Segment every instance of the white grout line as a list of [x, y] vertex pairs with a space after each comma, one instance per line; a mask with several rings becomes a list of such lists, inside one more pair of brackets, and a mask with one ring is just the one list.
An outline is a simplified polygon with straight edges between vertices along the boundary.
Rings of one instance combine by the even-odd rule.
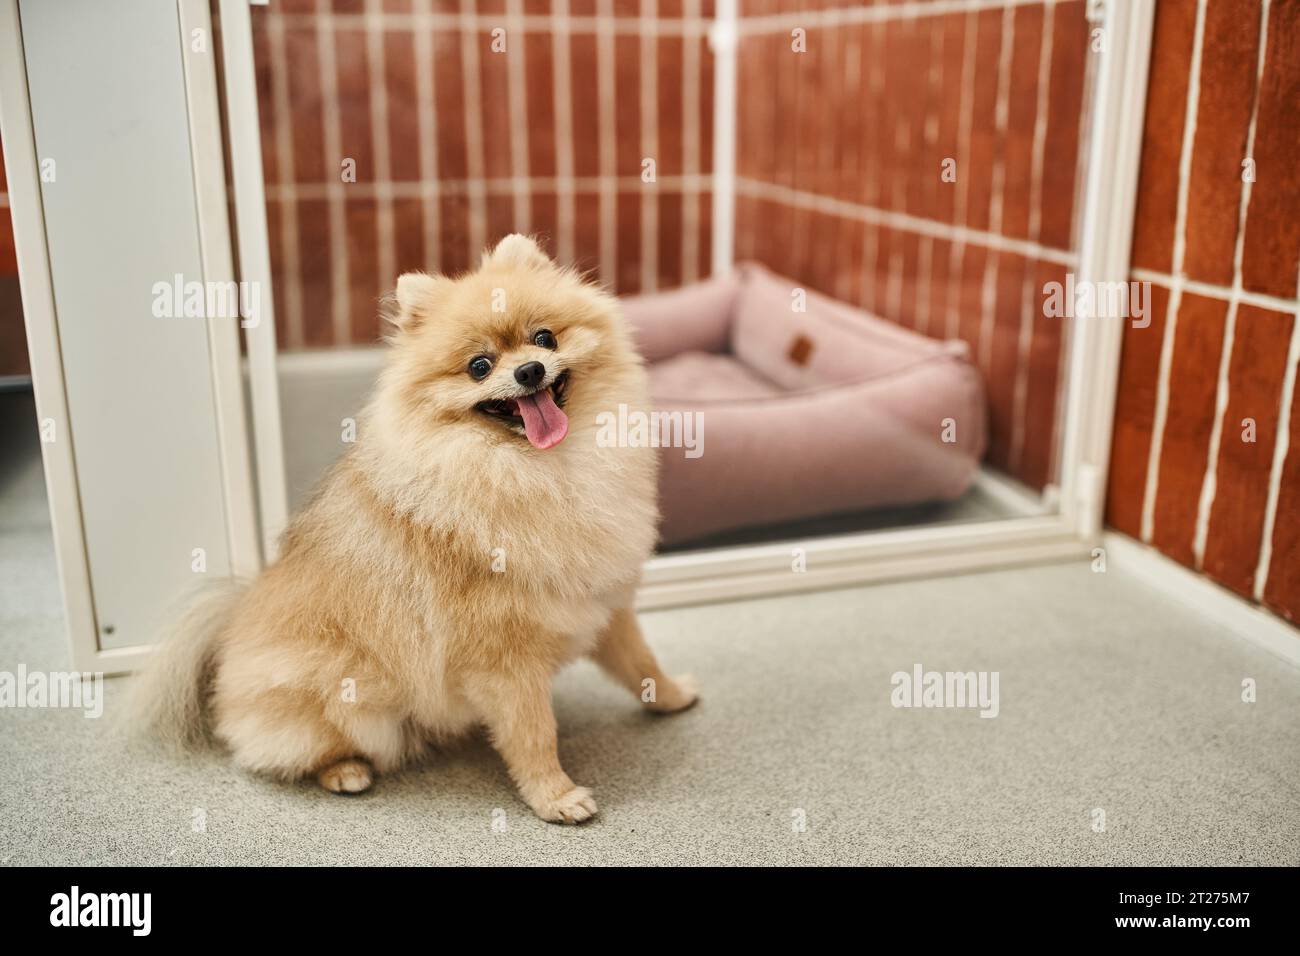
[[[374, 180], [387, 181], [391, 179], [391, 167], [387, 87], [383, 64], [385, 57], [383, 30], [377, 16], [381, 9], [382, 0], [366, 0], [366, 37], [370, 92], [372, 147], [375, 160]], [[396, 232], [392, 199], [378, 197], [376, 205], [377, 250], [376, 255], [379, 287], [375, 292], [377, 297], [395, 284], [397, 267], [395, 246]]]
[[[688, 36], [683, 38], [682, 82], [683, 114], [683, 173], [688, 177], [700, 172], [700, 113], [701, 71], [700, 40]], [[683, 197], [681, 263], [682, 284], [688, 284], [698, 279], [700, 240], [700, 192], [688, 191]], [[685, 0], [683, 14], [691, 22], [701, 18], [701, 0]]]
[[901, 325], [902, 302], [903, 296], [903, 252], [901, 248], [895, 248], [890, 257], [887, 285], [887, 310], [885, 314], [893, 321]]
[[[786, 32], [795, 27], [810, 29], [933, 18], [956, 14], [1030, 5], [1052, 6], [1069, 0], [910, 0], [902, 3], [743, 17], [738, 19], [739, 32], [744, 36]], [[382, 15], [385, 29], [452, 30], [464, 27], [477, 31], [499, 26], [499, 18], [484, 14], [407, 13], [387, 12]], [[640, 35], [642, 27], [638, 16], [613, 14], [612, 8], [598, 7], [595, 16], [569, 16], [559, 27], [569, 34], [592, 34], [607, 29], [619, 35]], [[660, 32], [703, 37], [707, 32], [707, 24], [684, 16], [659, 18]], [[522, 26], [525, 32], [550, 33], [555, 27], [550, 16], [542, 14], [523, 15]], [[295, 26], [311, 25], [319, 13], [281, 14]], [[351, 28], [361, 14], [332, 14], [339, 28]]]
[[526, 72], [526, 46], [521, 22], [523, 14], [522, 0], [506, 0], [507, 53], [501, 54], [507, 57], [508, 107], [510, 123], [511, 170], [517, 184], [513, 197], [513, 223], [516, 231], [529, 235], [532, 231], [532, 217], [531, 196], [526, 187], [526, 178], [529, 173], [529, 139], [527, 115], [528, 94]]
[[1166, 305], [1165, 322], [1157, 371], [1157, 386], [1156, 403], [1153, 416], [1152, 435], [1143, 490], [1143, 503], [1140, 526], [1140, 540], [1150, 544], [1154, 533], [1154, 515], [1164, 431], [1168, 413], [1172, 359], [1176, 329], [1176, 320], [1182, 294], [1182, 286], [1176, 286], [1171, 292]]
[[1131, 270], [1132, 277], [1140, 281], [1146, 281], [1172, 290], [1176, 287], [1202, 297], [1211, 298], [1227, 302], [1235, 298], [1241, 303], [1268, 310], [1289, 313], [1300, 307], [1300, 298], [1286, 298], [1218, 285], [1145, 268], [1135, 268]]
[[[1090, 149], [1093, 132], [1094, 92], [1097, 88], [1101, 56], [1086, 55], [1082, 89], [1082, 101], [1076, 129], [1077, 141], [1073, 193], [1071, 201], [1067, 243], [1070, 248], [1081, 248], [1083, 241], [1083, 213], [1086, 203]], [[1106, 0], [1091, 0], [1083, 9], [1089, 41], [1087, 50], [1091, 50], [1092, 28], [1107, 22]], [[1061, 388], [1057, 388], [1058, 394], [1053, 397], [1054, 410], [1051, 435], [1064, 435], [1068, 427], [1069, 402], [1060, 397]], [[1057, 369], [1066, 369], [1070, 361], [1073, 338], [1071, 334], [1063, 334], [1059, 336], [1054, 363]], [[1052, 441], [1049, 445], [1048, 475], [1060, 475], [1065, 447], [1065, 441]]]
[[1230, 394], [1229, 378], [1235, 337], [1235, 329], [1240, 299], [1232, 297], [1227, 308], [1218, 369], [1214, 417], [1207, 452], [1207, 459], [1198, 500], [1196, 521], [1193, 540], [1193, 565], [1198, 570], [1202, 569], [1207, 544], [1209, 520], [1217, 490], [1217, 461], [1221, 445], [1224, 421]]
[[619, 288], [618, 264], [617, 167], [616, 143], [615, 64], [616, 51], [612, 7], [613, 0], [598, 0], [597, 7], [600, 26], [597, 37], [599, 172], [600, 186], [599, 219], [600, 263], [599, 273], [605, 285], [612, 291], [617, 292]]
[[[883, 314], [892, 321], [902, 325], [903, 272], [903, 255], [900, 247], [896, 246], [889, 258], [886, 280], [886, 308]], [[892, 134], [892, 153], [894, 157], [907, 155], [910, 151], [908, 120], [899, 114], [893, 117], [893, 130], [881, 130], [881, 138]], [[893, 210], [906, 209], [905, 177], [891, 176], [889, 178], [891, 187], [890, 204]], [[916, 26], [915, 18], [904, 18], [901, 29], [907, 32], [900, 40], [905, 49]]]
[[658, 114], [657, 51], [658, 35], [655, 29], [655, 20], [657, 13], [657, 0], [642, 0], [640, 8], [642, 19], [642, 29], [640, 37], [640, 97], [641, 151], [642, 159], [651, 158], [655, 163], [656, 183], [641, 183], [640, 238], [641, 293], [657, 291], [656, 279], [658, 260], [657, 240], [659, 213], [659, 193], [657, 184], [659, 157]]
[[816, 11], [804, 11], [747, 17], [741, 20], [742, 35], [783, 32], [799, 25], [809, 29], [928, 18], [1030, 5], [1050, 6], [1067, 0], [910, 0], [899, 3], [849, 7]]
[[[1039, 68], [1032, 150], [1029, 215], [1027, 239], [1038, 243], [1041, 233], [1041, 212], [1046, 136], [1048, 118], [1054, 27], [1054, 6], [1048, 5], [1044, 8], [1039, 53]], [[1013, 390], [1013, 425], [1008, 457], [1009, 468], [1014, 474], [1019, 468], [1022, 460], [1026, 431], [1029, 374], [1031, 361], [1034, 322], [1038, 309], [1035, 300], [1038, 274], [1034, 263], [1028, 263], [1022, 290], [1021, 317], [1018, 336], [1016, 375]]]
[[[370, 183], [358, 183], [348, 189], [347, 195], [358, 198], [417, 199], [441, 193], [450, 196], [468, 196], [477, 191], [485, 195], [511, 195], [521, 187], [536, 193], [547, 193], [568, 190], [579, 193], [593, 193], [608, 188], [629, 193], [642, 185], [639, 176], [610, 177], [590, 176], [586, 177], [528, 177], [521, 180], [514, 177], [496, 177], [475, 181], [464, 179], [448, 179], [437, 181]], [[328, 183], [272, 185], [266, 187], [267, 200], [288, 203], [327, 198], [331, 187]], [[661, 190], [670, 192], [695, 190], [708, 192], [712, 183], [709, 174], [698, 173], [690, 176], [663, 176], [658, 184]]]
[[[811, 181], [814, 191], [838, 191], [837, 159], [843, 153], [843, 141], [836, 142], [836, 133], [824, 133], [819, 137]], [[817, 65], [819, 78], [814, 82], [822, 88], [829, 88], [832, 82], [842, 82], [847, 43], [835, 32], [824, 37], [824, 54]], [[847, 300], [846, 277], [838, 270], [832, 270], [830, 286], [825, 291], [841, 301]], [[821, 257], [820, 243], [815, 243], [811, 252], [814, 259]]]
[[[995, 119], [995, 129], [1000, 148], [995, 152], [992, 167], [989, 233], [1001, 234], [1004, 209], [1005, 171], [1005, 147], [1009, 108], [1011, 62], [1015, 36], [1013, 7], [1004, 7], [1000, 33], [1000, 51]], [[980, 366], [988, 372], [992, 367], [992, 341], [996, 314], [997, 276], [1001, 257], [995, 252], [986, 258], [981, 301], [982, 311], [977, 353]]]
[[[1203, 566], [1208, 537], [1209, 523], [1217, 491], [1217, 464], [1231, 388], [1230, 376], [1232, 355], [1235, 342], [1235, 329], [1242, 285], [1245, 235], [1252, 183], [1244, 180], [1240, 189], [1237, 231], [1234, 245], [1232, 294], [1227, 312], [1218, 373], [1215, 413], [1198, 507], [1193, 549], [1195, 567], [1199, 569]], [[1248, 129], [1246, 156], [1252, 156], [1256, 136], [1259, 96], [1263, 78], [1267, 45], [1267, 27], [1270, 0], [1263, 0], [1260, 10], [1256, 79]]]
[[557, 231], [556, 242], [558, 258], [562, 263], [573, 263], [576, 257], [576, 221], [575, 198], [572, 182], [574, 174], [572, 102], [572, 62], [569, 35], [557, 27], [569, 16], [568, 0], [552, 0], [553, 92], [555, 127], [556, 168], [557, 178], [563, 187], [556, 191], [557, 213]]
[[[790, 231], [787, 238], [788, 246], [792, 253], [796, 250], [812, 250], [812, 241], [813, 225], [811, 216], [792, 215], [790, 221]], [[738, 197], [741, 191], [739, 186], [740, 180], [737, 176], [735, 193]]]
[[[424, 267], [437, 274], [441, 268], [441, 214], [438, 184], [438, 131], [434, 121], [436, 98], [434, 74], [436, 67], [431, 31], [421, 30], [414, 33], [417, 104], [418, 108], [417, 127], [419, 160], [422, 182], [430, 184], [431, 189], [417, 197], [421, 200], [424, 238]], [[427, 12], [433, 0], [417, 0], [417, 12]]]
[[[641, 36], [643, 28], [640, 15], [615, 15], [611, 12], [591, 16], [568, 16], [557, 22], [552, 14], [522, 14], [519, 26], [524, 33], [551, 34], [558, 29], [568, 35], [597, 34], [604, 31], [623, 36]], [[471, 13], [436, 13], [424, 12], [408, 13], [386, 12], [381, 15], [383, 27], [390, 30], [400, 30], [450, 32], [464, 29], [474, 32], [485, 32], [501, 25], [500, 15]], [[662, 34], [702, 38], [707, 35], [708, 22], [686, 18], [660, 17], [657, 30]], [[295, 27], [311, 27], [322, 13], [286, 13], [279, 16]], [[362, 14], [331, 13], [338, 28], [358, 28]], [[1064, 2], [1064, 0], [1047, 0], [1047, 2]]]
[[[966, 15], [963, 31], [963, 58], [959, 113], [959, 124], [956, 163], [957, 182], [952, 184], [956, 191], [953, 221], [962, 227], [966, 225], [969, 176], [967, 165], [970, 153], [971, 128], [973, 119], [972, 92], [974, 85], [977, 19], [972, 11]], [[957, 337], [959, 328], [961, 275], [964, 259], [964, 245], [954, 241], [949, 248], [948, 302], [946, 336], [950, 339]]]
[[[323, 140], [328, 190], [329, 243], [331, 270], [331, 325], [334, 344], [342, 344], [351, 341], [350, 316], [350, 282], [347, 240], [345, 196], [341, 164], [345, 157], [341, 140], [337, 64], [333, 16], [326, 14], [317, 18], [318, 59], [321, 83], [321, 99], [323, 118]], [[365, 171], [357, 170], [359, 176]]]
[[[857, 109], [862, 109], [863, 105], [859, 97], [863, 78], [863, 48], [865, 44], [861, 42], [846, 42], [846, 55], [843, 62], [843, 70], [840, 80], [842, 87], [846, 92], [846, 101], [857, 105]], [[842, 159], [843, 168], [849, 171], [848, 182], [839, 184], [847, 187], [854, 182], [861, 159], [859, 130], [855, 127], [845, 146]], [[848, 302], [854, 276], [847, 270], [843, 270], [838, 274], [836, 297]]]
[[[926, 114], [922, 135], [922, 155], [933, 157], [938, 135], [938, 112], [936, 107], [942, 95], [944, 62], [942, 52], [943, 33], [938, 22], [931, 22], [929, 26], [930, 34], [930, 66], [927, 77]], [[933, 237], [921, 236], [918, 243], [916, 326], [919, 331], [929, 334], [933, 256]], [[924, 179], [928, 208], [933, 211], [937, 194], [938, 178], [931, 169], [931, 174]]]
[[1293, 320], [1293, 326], [1280, 402], [1280, 410], [1269, 483], [1264, 525], [1262, 530], [1260, 551], [1254, 581], [1254, 593], [1256, 600], [1263, 602], [1271, 566], [1272, 543], [1276, 522], [1283, 472], [1290, 447], [1291, 414], [1296, 392], [1297, 368], [1300, 364], [1300, 309], [1296, 310]]
[[[1178, 313], [1182, 295], [1182, 285], [1174, 285], [1169, 298], [1160, 359], [1155, 411], [1144, 492], [1141, 525], [1141, 540], [1151, 542], [1154, 532], [1154, 516], [1158, 485], [1159, 469], [1170, 395], [1170, 379]], [[1200, 71], [1205, 30], [1206, 0], [1198, 0], [1179, 168], [1179, 183], [1173, 253], [1173, 275], [1183, 274], [1186, 246], [1186, 228], [1192, 161], [1199, 101]]]
[[921, 236], [918, 241], [916, 280], [915, 323], [916, 330], [928, 335], [930, 308], [930, 287], [932, 280], [933, 252], [933, 236]]
[[[734, 188], [734, 180], [741, 167], [735, 142], [740, 130], [753, 127], [764, 132], [752, 144], [755, 155], [762, 155], [775, 146], [771, 131], [775, 129], [775, 117], [779, 110], [777, 90], [773, 88], [770, 96], [733, 98], [736, 105], [730, 124], [718, 123], [717, 109], [732, 94], [728, 91], [743, 88], [752, 80], [756, 63], [764, 58], [766, 45], [761, 39], [742, 46], [731, 31], [733, 9], [739, 5], [739, 0], [717, 13], [707, 42], [714, 59], [712, 128], [715, 134], [711, 161], [716, 164], [721, 156], [730, 157], [729, 165], [715, 176], [715, 183], [728, 192], [722, 204], [731, 209], [732, 225], [728, 235], [716, 238], [709, 235], [710, 261], [705, 274], [710, 276], [718, 266], [725, 262], [729, 270], [735, 263], [753, 260], [757, 257], [758, 210], [754, 204], [743, 205]], [[712, 211], [711, 226], [718, 227], [722, 212], [718, 207]], [[772, 77], [778, 74], [779, 62], [769, 61]], [[724, 139], [721, 143], [716, 137], [722, 125]]]
[[[742, 36], [786, 33], [798, 26], [812, 30], [871, 23], [923, 20], [960, 13], [976, 13], [1010, 7], [1052, 6], [1068, 0], [910, 0], [904, 3], [860, 7], [767, 14], [763, 16], [738, 18], [737, 25]], [[456, 30], [465, 25], [476, 32], [500, 25], [499, 18], [490, 14], [417, 13], [382, 13], [384, 27], [390, 30]], [[592, 34], [607, 30], [620, 35], [642, 36], [647, 28], [636, 14], [615, 14], [612, 8], [598, 7], [596, 16], [566, 17], [559, 27], [569, 34]], [[658, 36], [702, 36], [707, 34], [708, 24], [683, 17], [657, 17], [648, 27]], [[550, 33], [556, 27], [547, 14], [525, 14], [521, 25], [526, 33]], [[310, 26], [321, 13], [287, 13], [280, 15], [293, 26]], [[362, 14], [334, 13], [339, 29], [354, 27]]]
[[[813, 169], [814, 192], [823, 192], [823, 184], [833, 181], [832, 174], [835, 169], [838, 156], [834, 132], [825, 129], [819, 138]], [[844, 58], [843, 49], [846, 45], [839, 33], [831, 33], [824, 38], [824, 46], [821, 52], [821, 62], [817, 64], [818, 78], [814, 82], [820, 84], [821, 79], [830, 79], [840, 74]], [[834, 123], [835, 117], [829, 117], [832, 122], [828, 126]]]
[[[863, 300], [866, 307], [874, 311], [880, 311], [882, 299], [877, 290], [875, 280], [879, 254], [879, 230], [868, 225], [864, 227], [863, 252]], [[885, 86], [881, 37], [881, 27], [874, 22], [870, 27], [871, 65], [869, 76], [870, 110], [877, 105]], [[880, 202], [878, 159], [876, 150], [869, 149], [865, 152], [866, 166], [864, 177], [869, 187], [867, 195], [872, 205]]]
[[[465, 127], [469, 198], [467, 244], [468, 263], [472, 267], [476, 264], [487, 243], [487, 220], [486, 195], [479, 186], [485, 179], [485, 161], [482, 117], [484, 109], [481, 86], [479, 34], [480, 25], [466, 8], [472, 7], [474, 0], [461, 0], [461, 14], [458, 19], [461, 43], [463, 86], [463, 112]], [[489, 30], [493, 27], [489, 24], [482, 28]]]
[[739, 45], [735, 28], [738, 15], [738, 0], [716, 0], [714, 17], [709, 30], [709, 44], [713, 54], [713, 96], [711, 169], [713, 188], [710, 216], [709, 274], [719, 276], [730, 272], [735, 265], [736, 247], [735, 226], [738, 205], [735, 184], [737, 169], [737, 128], [739, 71]]
[[[283, 18], [275, 12], [268, 17], [268, 33], [273, 106], [275, 117], [274, 131], [279, 179], [287, 185], [296, 181], [292, 135], [291, 111], [288, 78], [289, 63]], [[286, 348], [300, 348], [304, 345], [302, 281], [299, 243], [298, 212], [296, 204], [287, 204], [281, 212], [278, 239], [283, 258]]]
[[787, 204], [800, 208], [847, 218], [876, 226], [984, 248], [1052, 262], [1066, 266], [1074, 265], [1078, 258], [1071, 252], [1043, 246], [1039, 244], [902, 213], [800, 191], [783, 186], [740, 177], [737, 181], [737, 190], [751, 196]]

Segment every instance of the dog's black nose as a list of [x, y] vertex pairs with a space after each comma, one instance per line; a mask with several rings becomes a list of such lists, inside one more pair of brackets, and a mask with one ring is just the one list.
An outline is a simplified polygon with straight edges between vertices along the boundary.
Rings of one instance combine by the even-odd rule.
[[531, 361], [517, 367], [514, 372], [514, 377], [518, 383], [527, 387], [536, 388], [544, 380], [546, 373], [545, 365], [538, 361]]

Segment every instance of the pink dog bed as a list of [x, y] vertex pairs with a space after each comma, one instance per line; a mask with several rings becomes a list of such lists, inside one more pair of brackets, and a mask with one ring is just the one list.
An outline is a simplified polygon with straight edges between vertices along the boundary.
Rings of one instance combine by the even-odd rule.
[[[847, 512], [957, 498], [971, 486], [986, 440], [985, 400], [979, 374], [968, 359], [965, 343], [930, 339], [808, 290], [805, 311], [794, 311], [796, 282], [775, 276], [758, 265], [744, 264], [728, 276], [665, 293], [628, 298], [622, 305], [649, 366], [652, 398], [658, 412], [702, 413], [702, 454], [690, 458], [682, 447], [661, 448], [662, 541], [667, 545], [721, 531]], [[944, 442], [945, 419], [952, 419], [951, 442]]]

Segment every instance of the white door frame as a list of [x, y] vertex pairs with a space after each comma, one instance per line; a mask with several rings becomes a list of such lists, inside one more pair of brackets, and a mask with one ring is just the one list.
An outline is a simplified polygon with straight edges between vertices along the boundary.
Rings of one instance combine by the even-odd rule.
[[278, 378], [276, 368], [276, 332], [257, 95], [250, 15], [247, 0], [220, 0], [219, 13], [223, 27], [222, 61], [227, 110], [233, 204], [239, 241], [239, 273], [242, 280], [260, 286], [261, 315], [257, 324], [244, 329], [255, 452], [258, 509], [263, 555], [268, 562], [276, 558], [279, 536], [287, 523], [288, 510]]
[[[177, 0], [180, 41], [188, 52], [183, 59], [203, 273], [206, 282], [234, 282], [238, 279], [233, 260], [233, 239], [229, 221], [219, 95], [211, 14], [207, 0]], [[238, 327], [231, 321], [209, 316], [207, 322], [222, 467], [222, 480], [228, 517], [232, 572], [241, 577], [253, 576], [262, 568], [262, 552], [258, 538], [258, 517], [254, 499]], [[197, 54], [189, 45], [197, 35], [203, 35], [207, 53]]]
[[37, 415], [42, 432], [42, 457], [68, 635], [72, 643], [74, 663], [81, 670], [112, 670], [113, 666], [86, 667], [83, 662], [98, 653], [115, 658], [127, 670], [139, 660], [133, 649], [99, 652], [98, 629], [92, 595], [71, 434], [41, 197], [39, 171], [18, 12], [18, 0], [0, 1], [0, 135], [4, 139], [6, 171], [19, 279]]
[[[1100, 540], [1123, 319], [1080, 315], [1070, 323], [1068, 335], [1067, 394], [1060, 454], [1060, 510], [1054, 515], [965, 524], [851, 534], [655, 557], [647, 563], [639, 604], [644, 607], [658, 607], [771, 593], [808, 590], [901, 577], [951, 572], [1082, 556]], [[1104, 34], [1103, 49], [1094, 55], [1079, 252], [1076, 282], [1127, 282], [1155, 0], [1089, 0], [1089, 17]], [[736, 49], [739, 25], [734, 1], [720, 0], [711, 34], [715, 57], [713, 265], [716, 272], [731, 268], [734, 224]], [[228, 68], [225, 77], [232, 141], [252, 142], [259, 124], [252, 82], [252, 39], [244, 0], [221, 0]], [[261, 172], [260, 154], [245, 147], [236, 171], [236, 206], [241, 248], [266, 249], [264, 199], [250, 181]], [[253, 415], [260, 443], [280, 427], [273, 361], [262, 355], [254, 371], [250, 341], [250, 373], [253, 378]], [[804, 571], [792, 571], [796, 548]], [[273, 495], [283, 501], [283, 477]], [[833, 15], [851, 16], [868, 12], [848, 10]], [[264, 262], [257, 272], [271, 282]], [[264, 515], [268, 489], [262, 487]]]
[[[66, 385], [55, 303], [18, 0], [0, 0], [0, 134], [4, 136], [6, 168], [37, 414], [43, 426], [52, 423], [55, 440], [42, 442], [42, 455], [73, 666], [85, 672], [120, 673], [136, 669], [152, 649], [152, 644], [102, 648], [89, 568], [78, 473], [71, 433]], [[235, 280], [228, 218], [216, 69], [212, 50], [212, 25], [206, 0], [176, 0], [177, 44], [181, 46], [203, 279], [212, 283]], [[263, 566], [252, 483], [237, 326], [229, 319], [207, 317], [206, 323], [227, 541], [231, 572], [243, 576], [255, 574]], [[202, 31], [208, 52], [198, 53], [189, 45], [196, 29]]]

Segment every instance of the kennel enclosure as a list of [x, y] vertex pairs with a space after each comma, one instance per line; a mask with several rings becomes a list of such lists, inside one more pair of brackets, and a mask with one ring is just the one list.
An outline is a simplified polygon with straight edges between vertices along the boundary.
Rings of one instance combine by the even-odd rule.
[[[54, 429], [43, 449], [74, 662], [85, 670], [128, 671], [146, 654], [157, 614], [195, 574], [251, 573], [270, 557], [290, 509], [283, 410], [288, 370], [308, 360], [277, 352], [277, 312], [294, 293], [276, 278], [273, 233], [296, 184], [267, 178], [264, 122], [276, 95], [263, 63], [295, 21], [278, 20], [267, 34], [254, 34], [255, 17], [270, 15], [242, 0], [146, 0], [125, 12], [89, 2], [66, 6], [9, 0], [0, 4], [0, 115], [38, 412]], [[1025, 241], [989, 242], [968, 226], [938, 230], [903, 197], [895, 208], [882, 197], [860, 195], [833, 158], [866, 154], [861, 141], [831, 143], [840, 128], [800, 110], [804, 127], [790, 131], [765, 113], [775, 152], [745, 150], [737, 118], [762, 68], [755, 52], [840, 33], [905, 39], [857, 50], [846, 41], [819, 64], [820, 94], [854, 102], [834, 85], [846, 76], [871, 86], [863, 49], [905, 65], [909, 52], [963, 50], [957, 35], [905, 26], [943, 15], [1014, 19], [1021, 8], [1086, 15], [1090, 37], [1080, 157], [1077, 244], [1066, 263], [1078, 283], [1126, 281], [1153, 3], [991, 3], [969, 1], [749, 14], [728, 1], [715, 4], [710, 22], [691, 36], [708, 45], [708, 175], [679, 173], [683, 197], [707, 195], [708, 238], [694, 249], [698, 275], [729, 276], [738, 261], [785, 242], [801, 270], [874, 236], [898, 246], [878, 248], [872, 261], [902, 264], [884, 284], [833, 269], [808, 286], [852, 299], [869, 283], [879, 313], [904, 300], [894, 282], [929, 288], [912, 250], [926, 249], [932, 268], [961, 240], [982, 251], [970, 257], [1030, 258], [1042, 250]], [[1122, 319], [1084, 314], [1063, 327], [1059, 432], [1038, 512], [997, 520], [843, 533], [660, 555], [647, 565], [640, 603], [649, 607], [1086, 554], [1099, 535]], [[177, 273], [213, 282], [256, 282], [264, 289], [262, 321], [244, 326], [231, 316], [194, 321], [105, 322], [103, 316], [138, 316], [155, 281]], [[546, 22], [560, 32], [591, 37], [597, 58], [607, 37], [614, 52], [641, 48], [645, 18], [560, 17], [552, 11]], [[449, 13], [482, 38], [534, 16], [510, 4], [504, 13]], [[789, 181], [755, 179], [755, 162], [779, 159], [785, 143], [812, 151]], [[954, 307], [931, 309], [926, 322], [936, 338], [967, 305], [959, 296]], [[1017, 46], [988, 61], [997, 76], [1019, 76]], [[899, 140], [876, 174], [903, 169], [914, 144]], [[645, 223], [668, 206], [636, 196], [642, 237], [655, 240]], [[962, 89], [961, 72], [936, 79], [933, 89]], [[413, 30], [452, 22], [412, 13]], [[977, 33], [962, 64], [982, 62]], [[46, 159], [57, 161], [57, 179], [41, 178]], [[789, 220], [763, 218], [768, 208], [788, 210]], [[795, 548], [806, 558], [803, 571], [790, 570]], [[381, 34], [397, 36], [404, 20], [393, 19]], [[507, 208], [487, 194], [484, 209]], [[974, 304], [988, 283], [974, 283]]]

